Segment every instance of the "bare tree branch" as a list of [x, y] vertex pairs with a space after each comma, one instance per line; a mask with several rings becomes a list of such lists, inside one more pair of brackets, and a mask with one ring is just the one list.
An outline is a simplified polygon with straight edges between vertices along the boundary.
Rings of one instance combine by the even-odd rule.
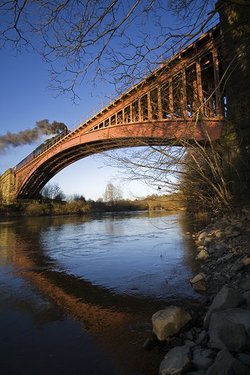
[[71, 93], [76, 99], [79, 86], [87, 77], [90, 72], [92, 81], [100, 77], [107, 79], [116, 85], [118, 89], [123, 89], [134, 83], [153, 70], [179, 49], [183, 47], [207, 27], [215, 15], [214, 0], [167, 1], [163, 0], [109, 0], [105, 2], [98, 0], [70, 0], [51, 1], [43, 0], [11, 0], [0, 3], [0, 43], [3, 47], [7, 43], [13, 44], [16, 48], [20, 48], [29, 46], [36, 50], [49, 65], [51, 73], [51, 87], [62, 93]]

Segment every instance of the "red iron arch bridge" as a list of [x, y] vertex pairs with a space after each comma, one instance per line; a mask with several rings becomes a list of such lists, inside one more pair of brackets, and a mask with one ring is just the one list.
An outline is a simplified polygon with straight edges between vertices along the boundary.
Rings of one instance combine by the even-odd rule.
[[182, 139], [202, 141], [219, 139], [226, 114], [225, 98], [220, 89], [220, 81], [222, 77], [221, 37], [220, 26], [217, 25], [174, 56], [151, 74], [109, 104], [95, 115], [72, 131], [55, 139], [45, 147], [31, 157], [27, 158], [2, 176], [2, 194], [7, 200], [16, 199], [36, 198], [44, 185], [55, 175], [64, 168], [78, 160], [93, 154], [116, 148], [151, 145], [167, 145]]

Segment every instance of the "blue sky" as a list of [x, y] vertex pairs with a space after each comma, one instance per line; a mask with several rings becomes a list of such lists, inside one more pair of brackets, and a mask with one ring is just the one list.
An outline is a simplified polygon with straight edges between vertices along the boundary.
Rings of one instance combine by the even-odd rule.
[[[39, 56], [31, 52], [19, 54], [9, 49], [1, 49], [0, 54], [1, 89], [0, 94], [0, 135], [5, 135], [8, 131], [14, 133], [35, 127], [35, 122], [47, 118], [50, 122], [55, 121], [64, 122], [71, 130], [77, 127], [81, 121], [89, 117], [103, 106], [103, 100], [107, 101], [106, 97], [112, 89], [107, 85], [100, 84], [91, 91], [87, 89], [89, 85], [83, 85], [80, 91], [81, 97], [79, 104], [73, 104], [69, 97], [59, 96], [48, 87], [49, 83], [48, 65], [41, 61]], [[120, 186], [125, 197], [136, 197], [156, 193], [155, 189], [150, 189], [146, 184], [135, 182], [129, 184], [117, 178], [118, 172], [116, 168], [107, 166], [107, 160], [101, 155], [86, 158], [66, 168], [52, 179], [49, 183], [58, 183], [66, 195], [81, 194], [88, 199], [97, 199], [103, 196], [107, 183], [111, 182]], [[0, 154], [0, 174], [9, 168], [14, 166], [33, 150], [40, 142], [30, 145], [12, 148]]]

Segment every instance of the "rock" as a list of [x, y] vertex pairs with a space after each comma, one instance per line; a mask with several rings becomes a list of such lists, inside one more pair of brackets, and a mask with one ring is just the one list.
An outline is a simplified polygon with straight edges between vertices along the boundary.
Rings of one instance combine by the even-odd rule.
[[190, 282], [194, 290], [200, 292], [206, 291], [206, 284], [205, 275], [204, 273], [200, 273], [195, 276], [195, 277], [190, 280]]
[[236, 358], [237, 359], [245, 365], [249, 367], [250, 367], [250, 354], [243, 353], [239, 353], [235, 356]]
[[202, 249], [198, 254], [195, 259], [200, 261], [204, 261], [207, 260], [208, 256], [209, 256], [207, 251], [204, 249]]
[[221, 230], [215, 230], [214, 233], [215, 237], [219, 239], [219, 238], [223, 237], [223, 234]]
[[225, 237], [229, 238], [229, 239], [237, 237], [241, 234], [239, 230], [237, 230], [233, 227], [229, 228], [231, 227], [228, 227], [225, 232]]
[[191, 340], [185, 340], [184, 344], [185, 346], [194, 347], [195, 345], [195, 343]]
[[247, 217], [250, 216], [250, 208], [246, 207], [243, 207], [241, 210], [243, 214], [245, 214]]
[[202, 330], [197, 336], [195, 343], [197, 345], [205, 344], [208, 340], [208, 335], [206, 331], [204, 330]]
[[223, 350], [219, 352], [213, 365], [209, 367], [209, 368], [206, 373], [206, 375], [249, 375], [249, 368], [241, 363], [240, 361], [235, 358], [226, 350]]
[[231, 351], [238, 352], [244, 351], [244, 350], [249, 344], [249, 339], [246, 331], [250, 328], [250, 311], [245, 309], [235, 309], [237, 308], [220, 311], [217, 311], [212, 314], [209, 325], [210, 347], [220, 349], [227, 349]]
[[250, 278], [247, 278], [247, 279], [243, 281], [240, 285], [240, 286], [243, 291], [247, 291], [250, 290]]
[[210, 247], [213, 242], [213, 239], [210, 237], [206, 237], [203, 242], [203, 243], [206, 248]]
[[210, 349], [203, 349], [200, 347], [198, 347], [194, 349], [193, 354], [193, 358], [192, 362], [193, 366], [197, 369], [206, 369], [210, 367], [212, 365], [214, 356], [214, 352]]
[[247, 267], [250, 266], [250, 257], [247, 256], [243, 258], [241, 262], [242, 262], [243, 266]]
[[249, 290], [244, 293], [243, 294], [244, 300], [245, 298], [246, 305], [250, 307], [250, 290]]
[[231, 268], [231, 269], [233, 272], [237, 272], [246, 267], [249, 267], [250, 265], [250, 258], [249, 256], [245, 256], [245, 257], [238, 260]]
[[213, 301], [205, 317], [204, 322], [205, 327], [208, 327], [209, 321], [211, 316], [214, 311], [217, 311], [225, 309], [237, 307], [238, 306], [244, 302], [244, 299], [241, 293], [237, 290], [230, 288], [226, 286], [223, 286], [221, 290], [218, 292]]
[[205, 246], [201, 245], [199, 246], [198, 246], [196, 250], [197, 252], [198, 253], [205, 248], [203, 247]]
[[210, 333], [210, 339], [209, 343], [212, 348], [223, 349], [227, 349], [230, 351], [239, 352], [245, 349], [248, 341], [246, 330], [242, 324], [239, 324], [230, 322], [230, 323], [223, 321], [218, 321], [217, 318], [219, 317], [215, 317], [216, 313], [211, 319], [210, 324], [209, 335]]
[[198, 236], [197, 240], [199, 244], [203, 244], [203, 243], [205, 239], [208, 235], [209, 234], [205, 231], [202, 231]]
[[233, 256], [233, 254], [231, 253], [230, 253], [226, 254], [226, 255], [219, 258], [217, 260], [218, 263], [226, 262], [232, 258]]
[[159, 340], [162, 341], [166, 340], [168, 337], [173, 335], [180, 331], [182, 327], [184, 327], [192, 318], [190, 314], [183, 309], [179, 307], [175, 306], [170, 306], [165, 309], [157, 312], [152, 316], [153, 331]]
[[159, 374], [160, 375], [179, 375], [184, 373], [189, 369], [191, 365], [190, 352], [190, 347], [188, 346], [179, 346], [170, 350], [165, 356], [163, 360], [160, 365]]
[[227, 250], [227, 246], [223, 243], [221, 243], [209, 242], [211, 243], [207, 245], [207, 250], [209, 254], [213, 254], [217, 256], [215, 257], [219, 257], [223, 256], [224, 252], [225, 251]]
[[187, 333], [186, 331], [185, 337], [189, 340], [193, 340], [194, 336], [194, 329], [189, 330]]
[[231, 272], [236, 273], [240, 271], [244, 266], [242, 262], [240, 261], [242, 260], [239, 260], [234, 263], [236, 264], [233, 264], [231, 268]]

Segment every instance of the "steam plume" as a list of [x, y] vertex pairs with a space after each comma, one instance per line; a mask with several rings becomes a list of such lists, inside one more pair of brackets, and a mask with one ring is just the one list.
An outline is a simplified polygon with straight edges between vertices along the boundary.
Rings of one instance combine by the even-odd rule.
[[32, 143], [39, 139], [41, 135], [46, 135], [59, 134], [62, 130], [68, 129], [64, 123], [54, 121], [53, 123], [49, 123], [47, 119], [36, 122], [35, 128], [22, 131], [15, 133], [7, 132], [7, 135], [0, 135], [0, 151], [4, 151], [10, 147], [17, 147], [23, 145]]

